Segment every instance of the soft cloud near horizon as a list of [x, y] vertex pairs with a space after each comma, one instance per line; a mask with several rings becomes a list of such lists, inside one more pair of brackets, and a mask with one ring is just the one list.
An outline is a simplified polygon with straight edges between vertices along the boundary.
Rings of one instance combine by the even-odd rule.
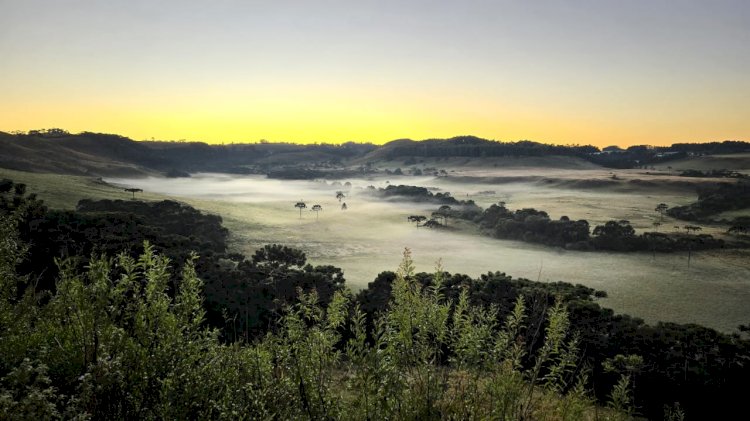
[[455, 2], [427, 1], [261, 1], [145, 1], [111, 2], [72, 0], [0, 1], [0, 131], [49, 127], [118, 133], [138, 139], [186, 139], [219, 142], [268, 140], [305, 142], [384, 141], [407, 137], [418, 139], [468, 134], [503, 140], [529, 139], [553, 143], [628, 144], [744, 139], [750, 134], [750, 79], [745, 75], [750, 65], [750, 3], [742, 1], [542, 1], [538, 2], [494, 1]]

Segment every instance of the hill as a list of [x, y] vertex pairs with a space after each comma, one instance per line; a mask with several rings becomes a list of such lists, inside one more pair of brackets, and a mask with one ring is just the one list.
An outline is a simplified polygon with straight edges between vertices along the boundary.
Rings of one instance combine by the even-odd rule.
[[0, 167], [17, 170], [36, 172], [46, 172], [75, 175], [109, 175], [124, 176], [143, 175], [163, 166], [164, 162], [144, 145], [119, 136], [88, 133], [51, 138], [29, 135], [12, 135], [0, 132]]
[[227, 172], [242, 173], [265, 172], [272, 167], [282, 165], [336, 165], [349, 158], [363, 155], [376, 147], [374, 145], [349, 143], [341, 145], [301, 145], [285, 143], [210, 145], [199, 142], [139, 142], [122, 136], [87, 132], [72, 134], [62, 131], [34, 131], [29, 134], [14, 135], [0, 132], [0, 167], [16, 170], [77, 175], [118, 176], [135, 176], [171, 172]]
[[400, 139], [386, 144], [364, 157], [366, 161], [377, 160], [389, 160], [407, 157], [463, 157], [482, 158], [491, 157], [548, 156], [552, 155], [584, 157], [599, 150], [592, 146], [570, 146], [552, 145], [529, 141], [505, 142], [494, 141], [471, 136], [460, 136], [447, 139], [429, 139], [417, 142], [409, 139]]
[[605, 167], [618, 168], [636, 168], [658, 165], [676, 168], [747, 170], [750, 166], [750, 143], [731, 141], [697, 144], [676, 144], [669, 147], [634, 146], [627, 149], [609, 147], [602, 150], [589, 145], [552, 145], [530, 141], [502, 142], [470, 136], [424, 140], [398, 139], [381, 146], [349, 142], [340, 145], [326, 144], [301, 145], [290, 143], [272, 143], [211, 145], [198, 142], [135, 141], [122, 136], [87, 132], [72, 134], [58, 128], [19, 134], [0, 133], [0, 167], [16, 170], [76, 175], [115, 176], [138, 176], [161, 174], [180, 177], [194, 172], [254, 173], [267, 174], [272, 171], [318, 170], [326, 174], [347, 168], [359, 171], [374, 164], [387, 168], [409, 167], [421, 163], [423, 167], [458, 168], [550, 168], [575, 170]]
[[737, 153], [735, 154], [723, 154], [711, 155], [693, 156], [670, 161], [656, 167], [662, 170], [669, 170], [669, 167], [674, 171], [693, 170], [705, 171], [720, 170], [729, 170], [738, 171], [750, 174], [750, 153]]

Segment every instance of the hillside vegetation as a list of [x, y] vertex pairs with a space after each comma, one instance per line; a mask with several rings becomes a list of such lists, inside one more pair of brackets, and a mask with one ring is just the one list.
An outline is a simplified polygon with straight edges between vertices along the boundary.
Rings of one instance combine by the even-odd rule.
[[398, 272], [384, 272], [356, 296], [347, 291], [340, 269], [307, 264], [304, 252], [268, 244], [250, 258], [229, 252], [220, 219], [175, 202], [83, 201], [75, 212], [50, 210], [18, 184], [6, 182], [2, 204], [0, 335], [0, 409], [27, 418], [191, 418], [468, 419], [620, 419], [635, 414], [678, 420], [683, 410], [696, 419], [737, 411], [746, 382], [750, 344], [738, 335], [726, 335], [695, 325], [660, 324], [653, 326], [599, 307], [593, 300], [604, 293], [564, 283], [544, 284], [491, 272], [476, 279], [438, 269], [433, 273], [416, 273], [407, 252]]
[[396, 140], [381, 146], [349, 142], [339, 145], [320, 144], [302, 145], [287, 143], [269, 143], [209, 145], [199, 142], [134, 141], [123, 136], [87, 132], [72, 134], [59, 129], [51, 129], [15, 134], [0, 133], [0, 167], [19, 170], [82, 175], [123, 176], [153, 174], [184, 175], [194, 172], [265, 173], [303, 166], [328, 174], [332, 168], [351, 167], [365, 172], [372, 163], [390, 165], [402, 160], [407, 165], [418, 160], [450, 159], [457, 165], [467, 164], [482, 166], [513, 165], [555, 167], [575, 169], [594, 168], [599, 165], [616, 168], [633, 168], [659, 164], [692, 155], [746, 153], [750, 150], [750, 143], [730, 141], [701, 144], [676, 144], [669, 147], [634, 146], [625, 150], [607, 151], [588, 145], [552, 145], [529, 141], [501, 142], [470, 136], [461, 136], [448, 139], [430, 139], [416, 142], [408, 139]]

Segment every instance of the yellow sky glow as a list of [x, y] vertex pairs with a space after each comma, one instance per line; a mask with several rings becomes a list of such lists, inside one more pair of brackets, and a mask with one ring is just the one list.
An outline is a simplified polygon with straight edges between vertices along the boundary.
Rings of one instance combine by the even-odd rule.
[[699, 0], [672, 2], [601, 0], [584, 6], [553, 0], [542, 0], [531, 5], [516, 1], [478, 2], [433, 1], [428, 9], [419, 1], [386, 2], [378, 0], [315, 2], [279, 0], [273, 2], [176, 0], [123, 2], [27, 0], [3, 7], [0, 22], [0, 132], [58, 127], [72, 132], [89, 131], [120, 134], [136, 140], [188, 140], [215, 143], [270, 141], [339, 143], [348, 141], [382, 143], [401, 138], [423, 139], [470, 135], [503, 141], [530, 140], [554, 144], [629, 145], [750, 139], [750, 25], [750, 2], [709, 3]]

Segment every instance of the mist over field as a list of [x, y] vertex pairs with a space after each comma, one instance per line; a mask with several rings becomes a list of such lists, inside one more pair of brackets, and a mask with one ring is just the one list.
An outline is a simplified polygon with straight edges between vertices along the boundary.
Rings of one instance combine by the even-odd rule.
[[[139, 188], [189, 202], [200, 209], [221, 215], [231, 232], [230, 243], [247, 255], [266, 244], [276, 243], [302, 249], [315, 264], [330, 264], [343, 268], [349, 287], [364, 288], [380, 271], [395, 270], [405, 246], [412, 250], [418, 270], [431, 272], [439, 259], [446, 271], [476, 276], [491, 271], [501, 271], [513, 276], [534, 280], [579, 283], [609, 293], [601, 304], [652, 322], [663, 321], [701, 324], [729, 332], [749, 317], [746, 304], [750, 298], [750, 255], [745, 251], [704, 251], [694, 254], [688, 268], [686, 253], [637, 253], [581, 252], [481, 236], [456, 220], [457, 230], [434, 230], [419, 228], [407, 221], [407, 215], [431, 213], [438, 205], [372, 197], [367, 186], [384, 187], [390, 184], [407, 184], [427, 187], [436, 192], [449, 192], [458, 199], [471, 199], [483, 207], [503, 200], [513, 209], [531, 207], [547, 211], [554, 220], [565, 214], [572, 219], [588, 219], [592, 225], [611, 219], [629, 219], [636, 229], [649, 228], [657, 216], [653, 209], [656, 203], [685, 204], [693, 200], [690, 194], [680, 190], [624, 191], [580, 190], [549, 187], [533, 182], [478, 183], [470, 180], [485, 173], [462, 177], [419, 177], [395, 176], [319, 181], [294, 181], [270, 179], [263, 176], [242, 176], [202, 173], [189, 178], [169, 178], [105, 179], [111, 183]], [[580, 172], [555, 170], [544, 175], [558, 179], [582, 176]], [[348, 209], [343, 211], [335, 193], [343, 190]], [[301, 215], [294, 204], [301, 200], [307, 204]], [[319, 203], [323, 209], [317, 216], [310, 208]], [[673, 230], [672, 226], [665, 221], [663, 230]], [[524, 171], [516, 171], [515, 176], [525, 176]], [[596, 171], [591, 177], [601, 177], [601, 171]]]

